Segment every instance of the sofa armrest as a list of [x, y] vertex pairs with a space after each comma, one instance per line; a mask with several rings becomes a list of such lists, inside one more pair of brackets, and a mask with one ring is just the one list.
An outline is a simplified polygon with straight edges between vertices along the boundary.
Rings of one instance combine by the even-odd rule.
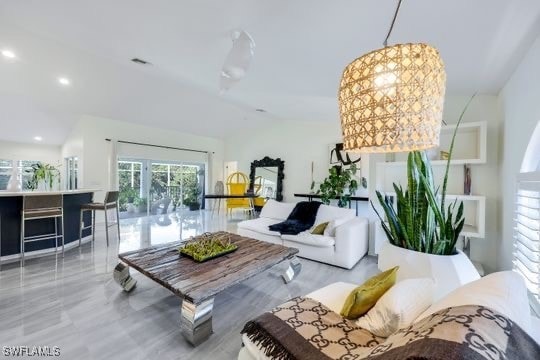
[[336, 256], [346, 259], [346, 263], [341, 266], [349, 268], [353, 266], [367, 253], [369, 245], [369, 223], [368, 219], [361, 217], [355, 217], [355, 218], [341, 225], [336, 228], [335, 243]]

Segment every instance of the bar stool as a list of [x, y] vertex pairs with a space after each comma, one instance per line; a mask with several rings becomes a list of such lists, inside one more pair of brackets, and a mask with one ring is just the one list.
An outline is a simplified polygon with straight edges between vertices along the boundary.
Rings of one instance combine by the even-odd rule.
[[[105, 222], [106, 238], [107, 246], [109, 246], [109, 238], [108, 229], [112, 226], [117, 225], [118, 237], [119, 242], [120, 240], [119, 213], [118, 207], [118, 203], [119, 191], [110, 191], [106, 193], [105, 200], [103, 203], [98, 203], [94, 202], [87, 204], [81, 205], [80, 214], [80, 227], [79, 246], [81, 245], [82, 239], [82, 231], [87, 229], [92, 228], [92, 241], [95, 241], [95, 210], [104, 211], [105, 215]], [[92, 223], [88, 226], [85, 227], [83, 224], [83, 215], [84, 211], [92, 211]], [[111, 224], [108, 223], [107, 210], [111, 209], [116, 209], [116, 222]]]
[[[59, 194], [53, 195], [33, 195], [23, 196], [23, 202], [21, 222], [21, 260], [23, 267], [25, 263], [25, 244], [27, 243], [51, 239], [55, 239], [55, 251], [58, 252], [58, 239], [62, 238], [62, 257], [64, 254], [64, 230], [63, 207], [63, 195]], [[39, 235], [26, 236], [26, 222], [41, 219], [46, 219], [49, 218], [54, 218], [55, 225], [55, 229], [54, 233], [43, 234]], [[61, 235], [59, 232], [58, 219], [60, 219]]]

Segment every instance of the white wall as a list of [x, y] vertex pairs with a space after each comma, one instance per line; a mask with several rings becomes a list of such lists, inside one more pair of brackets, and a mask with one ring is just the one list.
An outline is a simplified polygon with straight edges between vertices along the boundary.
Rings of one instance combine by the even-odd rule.
[[32, 160], [44, 162], [56, 166], [62, 164], [61, 148], [60, 146], [39, 144], [23, 143], [4, 141], [0, 141], [0, 158], [6, 160]]
[[314, 181], [320, 181], [326, 177], [328, 173], [329, 161], [328, 146], [340, 142], [340, 127], [335, 123], [326, 123], [316, 122], [312, 123], [296, 122], [289, 122], [285, 123], [279, 122], [270, 125], [254, 132], [250, 131], [242, 132], [226, 139], [225, 146], [225, 161], [238, 161], [238, 171], [249, 174], [251, 161], [259, 160], [266, 156], [273, 158], [280, 158], [285, 161], [284, 176], [285, 174], [283, 189], [284, 201], [294, 202], [301, 200], [294, 197], [293, 193], [304, 193], [309, 192], [311, 183], [311, 163], [314, 162]]
[[[311, 161], [315, 163], [314, 179], [319, 182], [327, 176], [328, 166], [328, 146], [341, 141], [341, 130], [338, 118], [325, 123], [316, 122], [312, 123], [298, 122], [275, 123], [256, 132], [246, 131], [225, 139], [225, 161], [238, 161], [238, 170], [249, 174], [250, 162], [268, 156], [274, 158], [278, 157], [285, 161], [284, 201], [300, 201], [292, 195], [296, 192], [308, 192], [311, 180]], [[469, 108], [463, 121], [487, 121], [488, 127], [487, 156], [487, 164], [471, 166], [473, 193], [487, 196], [486, 235], [485, 239], [473, 239], [471, 246], [472, 258], [484, 264], [487, 271], [495, 271], [497, 262], [496, 245], [499, 241], [500, 228], [498, 218], [498, 211], [500, 200], [499, 165], [499, 137], [501, 125], [501, 119], [496, 96], [477, 96]], [[445, 103], [444, 119], [448, 124], [456, 123], [459, 116], [470, 96], [448, 96]], [[370, 197], [373, 198], [374, 192], [376, 161], [384, 161], [384, 155], [370, 155], [368, 163], [368, 184], [370, 184]], [[361, 212], [374, 219], [374, 215], [368, 205], [364, 203]], [[461, 166], [454, 176], [460, 176]]]
[[499, 269], [510, 269], [512, 265], [512, 234], [516, 176], [519, 172], [530, 139], [540, 119], [540, 67], [540, 37], [538, 37], [499, 95], [500, 104], [504, 118], [504, 125], [502, 155], [502, 166], [500, 170], [500, 177], [502, 181], [501, 193], [503, 194], [501, 219], [502, 225], [502, 236], [498, 245]]
[[[64, 154], [80, 154], [80, 147], [82, 143], [82, 155], [80, 159], [81, 187], [102, 189], [104, 191], [117, 187], [112, 181], [115, 177], [109, 172], [111, 158], [114, 154], [111, 143], [104, 139], [111, 139], [167, 146], [203, 150], [213, 152], [209, 172], [208, 184], [212, 185], [221, 175], [223, 164], [224, 142], [218, 139], [193, 135], [119, 121], [89, 116], [84, 116], [80, 121], [64, 147]], [[185, 158], [189, 153], [165, 149], [153, 148], [150, 152], [152, 156], [164, 160], [179, 160]], [[98, 198], [103, 195], [103, 192], [95, 196]]]

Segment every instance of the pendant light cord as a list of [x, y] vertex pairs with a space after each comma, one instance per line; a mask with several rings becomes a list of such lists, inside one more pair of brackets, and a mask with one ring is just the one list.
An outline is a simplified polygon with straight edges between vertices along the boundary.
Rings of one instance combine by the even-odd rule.
[[391, 24], [385, 39], [383, 43], [384, 47], [387, 47], [388, 45], [388, 40], [391, 34], [395, 24], [397, 17], [402, 1], [403, 0], [399, 0], [395, 11], [394, 16], [392, 20]]

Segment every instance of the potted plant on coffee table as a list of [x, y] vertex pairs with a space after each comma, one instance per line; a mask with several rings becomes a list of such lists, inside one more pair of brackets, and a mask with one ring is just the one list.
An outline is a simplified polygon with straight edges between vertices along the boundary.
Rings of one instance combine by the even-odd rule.
[[463, 203], [455, 201], [448, 204], [446, 196], [449, 168], [457, 130], [470, 101], [469, 101], [460, 116], [453, 134], [449, 152], [450, 156], [446, 164], [446, 169], [441, 191], [435, 186], [430, 162], [425, 152], [415, 151], [409, 153], [407, 163], [407, 189], [405, 190], [399, 185], [393, 184], [395, 192], [395, 206], [389, 197], [376, 192], [378, 200], [384, 212], [385, 218], [374, 208], [381, 221], [381, 225], [389, 241], [379, 252], [379, 270], [385, 270], [395, 266], [399, 266], [398, 278], [431, 277], [436, 281], [435, 299], [439, 298], [461, 285], [479, 278], [479, 274], [467, 256], [457, 249], [456, 245], [464, 225]]

